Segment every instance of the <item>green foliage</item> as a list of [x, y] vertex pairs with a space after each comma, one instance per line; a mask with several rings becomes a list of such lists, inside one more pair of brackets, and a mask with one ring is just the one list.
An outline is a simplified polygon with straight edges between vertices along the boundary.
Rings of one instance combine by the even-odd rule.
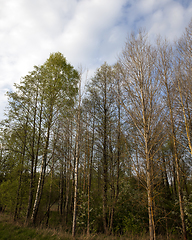
[[[8, 179], [0, 184], [0, 205], [2, 208], [2, 209], [7, 211], [8, 212], [13, 213], [14, 211], [15, 206], [16, 202], [16, 198], [17, 194], [19, 181], [18, 177], [14, 179]], [[28, 190], [28, 186], [29, 184], [27, 175], [24, 175], [23, 178], [22, 185], [20, 191], [21, 191], [19, 197], [20, 215], [20, 217], [24, 217], [26, 213], [27, 204]]]
[[184, 198], [185, 204], [185, 209], [184, 209], [186, 216], [186, 220], [185, 218], [186, 224], [186, 229], [188, 233], [192, 236], [192, 194], [190, 194], [188, 200], [185, 196]]
[[[96, 192], [92, 191], [91, 193], [90, 210], [90, 232], [93, 233], [98, 233], [103, 231], [102, 214], [102, 201], [101, 196], [99, 196]], [[88, 212], [87, 214], [88, 208], [88, 197], [86, 193], [82, 192], [79, 195], [78, 208], [77, 223], [77, 227], [79, 231], [79, 232], [84, 233], [86, 232], [87, 226], [87, 218]]]
[[137, 179], [131, 177], [129, 178], [125, 178], [121, 185], [121, 190], [119, 199], [116, 208], [114, 219], [114, 228], [116, 233], [124, 234], [130, 232], [128, 233], [136, 234], [140, 232], [144, 232], [147, 231], [148, 225], [148, 219], [147, 204], [146, 193], [144, 189], [140, 186], [139, 187]]
[[15, 200], [17, 191], [18, 181], [16, 180], [14, 181], [8, 180], [2, 183], [1, 182], [0, 189], [0, 204], [4, 210], [8, 211], [9, 212], [13, 213], [15, 205]]
[[123, 233], [128, 233], [137, 234], [142, 232], [143, 230], [140, 223], [139, 222], [139, 216], [137, 215], [132, 215], [134, 214], [130, 212], [129, 214], [128, 212], [128, 216], [125, 216], [122, 223]]
[[78, 196], [79, 201], [78, 202], [78, 208], [77, 223], [78, 229], [81, 231], [86, 231], [87, 225], [87, 194], [86, 194], [83, 192], [81, 192]]

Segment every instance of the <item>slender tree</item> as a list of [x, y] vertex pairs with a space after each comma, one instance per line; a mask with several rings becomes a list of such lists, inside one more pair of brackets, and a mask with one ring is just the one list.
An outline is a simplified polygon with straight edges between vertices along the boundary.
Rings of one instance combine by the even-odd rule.
[[77, 125], [76, 132], [76, 141], [75, 158], [74, 176], [74, 199], [73, 216], [72, 233], [73, 238], [75, 236], [76, 224], [77, 206], [77, 200], [78, 182], [78, 170], [79, 164], [80, 146], [80, 140], [81, 122], [81, 79], [79, 82], [79, 98], [78, 103], [77, 118], [76, 127]]
[[137, 38], [133, 33], [127, 41], [120, 60], [120, 64], [124, 78], [122, 85], [121, 97], [121, 101], [126, 111], [131, 124], [135, 127], [136, 131], [139, 148], [145, 161], [146, 169], [146, 174], [148, 202], [149, 228], [150, 240], [156, 239], [155, 229], [154, 208], [154, 193], [153, 195], [154, 180], [153, 165], [156, 152], [158, 151], [162, 141], [161, 134], [162, 129], [163, 111], [160, 102], [161, 98], [160, 83], [158, 76], [156, 73], [156, 53], [150, 44], [148, 43], [146, 34], [140, 31]]
[[184, 209], [183, 194], [181, 184], [181, 176], [179, 160], [177, 141], [176, 129], [174, 115], [174, 100], [172, 96], [174, 95], [172, 90], [173, 90], [172, 73], [173, 69], [172, 68], [171, 56], [173, 56], [172, 50], [168, 44], [169, 43], [165, 42], [160, 44], [159, 51], [159, 71], [163, 85], [165, 86], [165, 92], [167, 101], [167, 105], [169, 110], [170, 123], [171, 127], [171, 140], [173, 144], [173, 153], [176, 171], [176, 175], [178, 192], [180, 209], [180, 213], [182, 225], [183, 235], [184, 239], [187, 239], [185, 222]]
[[66, 59], [59, 53], [51, 54], [49, 58], [46, 62], [42, 67], [42, 76], [44, 80], [44, 89], [46, 106], [44, 114], [47, 120], [46, 123], [46, 133], [43, 153], [39, 178], [36, 194], [35, 200], [31, 218], [34, 224], [35, 223], [43, 189], [46, 168], [47, 162], [47, 156], [50, 138], [51, 129], [53, 125], [54, 118], [59, 111], [64, 111], [66, 105], [72, 105], [74, 101], [73, 99], [76, 94], [76, 89], [77, 91], [76, 85], [79, 77], [77, 71], [75, 71], [71, 65], [66, 63]]

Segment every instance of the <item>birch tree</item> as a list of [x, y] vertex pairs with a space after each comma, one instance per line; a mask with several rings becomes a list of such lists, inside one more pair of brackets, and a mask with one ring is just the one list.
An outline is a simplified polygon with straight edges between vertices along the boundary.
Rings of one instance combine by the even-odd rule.
[[174, 105], [175, 105], [174, 93], [173, 88], [174, 90], [173, 73], [172, 65], [173, 61], [173, 54], [172, 49], [166, 41], [159, 43], [159, 60], [158, 64], [159, 68], [159, 74], [161, 77], [162, 84], [165, 88], [165, 92], [166, 102], [169, 112], [169, 117], [171, 132], [171, 140], [173, 144], [173, 154], [176, 171], [177, 186], [179, 199], [180, 212], [180, 216], [181, 218], [183, 235], [184, 239], [187, 239], [185, 220], [184, 207], [183, 195], [181, 183], [181, 179], [180, 162], [178, 151], [178, 145], [177, 141], [178, 141], [176, 130], [176, 121]]
[[191, 132], [192, 128], [192, 114], [191, 110], [192, 92], [191, 76], [192, 74], [192, 20], [191, 20], [182, 37], [177, 41], [176, 48], [176, 56], [174, 64], [175, 68], [174, 69], [175, 82], [178, 93], [178, 101], [183, 117], [185, 129], [186, 138], [188, 143], [188, 149], [191, 155], [192, 155], [192, 137]]
[[80, 146], [80, 141], [81, 119], [81, 79], [79, 82], [79, 92], [78, 107], [77, 114], [76, 131], [76, 135], [75, 152], [75, 158], [74, 175], [74, 199], [73, 214], [72, 231], [72, 235], [74, 238], [75, 234], [76, 226], [77, 206], [77, 202], [78, 184], [78, 170], [79, 164]]
[[160, 82], [156, 70], [156, 53], [152, 46], [148, 43], [146, 34], [140, 31], [138, 35], [132, 34], [128, 39], [122, 53], [120, 60], [121, 71], [124, 77], [121, 94], [121, 103], [124, 107], [127, 113], [127, 117], [129, 118], [129, 122], [135, 127], [137, 136], [138, 145], [146, 166], [146, 176], [148, 203], [149, 227], [150, 240], [155, 240], [156, 238], [155, 230], [154, 207], [153, 182], [155, 177], [153, 174], [153, 163], [156, 152], [158, 151], [162, 141], [161, 136], [163, 112], [163, 107], [160, 103], [161, 99]]

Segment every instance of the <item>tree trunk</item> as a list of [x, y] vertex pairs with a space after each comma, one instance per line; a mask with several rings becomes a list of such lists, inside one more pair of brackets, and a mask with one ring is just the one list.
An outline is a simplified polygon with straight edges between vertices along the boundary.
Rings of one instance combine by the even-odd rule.
[[153, 203], [152, 187], [151, 170], [151, 161], [149, 157], [149, 156], [146, 157], [147, 167], [147, 187], [148, 203], [148, 208], [149, 222], [149, 226], [150, 240], [154, 240], [156, 239], [155, 230], [154, 216]]
[[180, 213], [180, 214], [182, 225], [183, 236], [184, 240], [188, 239], [187, 238], [186, 228], [185, 221], [184, 211], [183, 202], [183, 198], [181, 186], [180, 174], [179, 165], [178, 155], [177, 151], [176, 138], [174, 122], [173, 117], [172, 107], [170, 97], [169, 90], [167, 82], [165, 82], [166, 87], [167, 91], [168, 107], [169, 107], [170, 115], [171, 124], [172, 134], [173, 148], [175, 164], [176, 169], [177, 185], [179, 199]]
[[40, 174], [37, 188], [35, 200], [32, 213], [31, 219], [33, 223], [34, 224], [35, 224], [38, 211], [39, 206], [40, 204], [43, 188], [44, 184], [44, 180], [46, 168], [47, 162], [47, 154], [49, 143], [50, 132], [51, 128], [52, 118], [52, 108], [51, 106], [51, 110], [48, 124], [47, 133], [45, 144], [44, 150], [42, 158]]
[[54, 162], [54, 148], [53, 151], [53, 156], [51, 170], [51, 179], [49, 193], [48, 203], [47, 212], [46, 211], [47, 215], [46, 225], [48, 228], [49, 219], [50, 215], [51, 201], [52, 190], [53, 180], [53, 176]]
[[166, 197], [170, 198], [171, 194], [170, 187], [169, 188], [169, 183], [167, 173], [165, 159], [164, 153], [162, 151], [162, 154], [163, 168], [162, 172], [163, 176], [163, 182], [165, 186], [166, 190], [166, 194], [169, 195]]
[[76, 236], [75, 235], [76, 225], [77, 205], [77, 199], [78, 181], [78, 174], [79, 156], [80, 152], [79, 148], [80, 140], [80, 133], [81, 109], [81, 81], [80, 79], [79, 86], [79, 103], [78, 108], [77, 123], [76, 140], [76, 146], [75, 161], [74, 178], [74, 202], [73, 215], [72, 232], [72, 237]]
[[103, 141], [103, 177], [104, 181], [103, 186], [103, 224], [105, 233], [108, 234], [107, 219], [107, 201], [108, 177], [108, 164], [107, 147], [107, 95], [107, 87], [106, 78], [105, 81], [105, 86], [104, 95], [105, 93], [104, 102], [104, 118]]
[[31, 212], [34, 192], [35, 188], [34, 190], [34, 184], [36, 180], [36, 174], [38, 159], [40, 146], [41, 138], [42, 119], [43, 105], [43, 97], [41, 100], [41, 104], [39, 116], [39, 120], [38, 135], [36, 149], [35, 158], [33, 174], [33, 179], [30, 180], [30, 192], [28, 203], [28, 207], [26, 216], [26, 220], [25, 223], [26, 221], [26, 225], [29, 219], [30, 213]]
[[94, 105], [93, 118], [92, 133], [91, 148], [90, 159], [90, 163], [88, 165], [88, 209], [87, 226], [87, 234], [89, 237], [90, 233], [90, 195], [92, 179], [92, 170], [93, 156], [94, 148], [95, 132], [95, 103]]
[[35, 153], [34, 149], [35, 143], [36, 125], [37, 104], [38, 94], [38, 90], [37, 88], [35, 104], [35, 109], [33, 119], [33, 132], [32, 136], [31, 153], [31, 166], [30, 183], [30, 187], [28, 201], [28, 205], [26, 217], [25, 222], [26, 225], [29, 218], [32, 205], [34, 189], [34, 167]]
[[[179, 162], [177, 149], [176, 136], [174, 118], [173, 105], [173, 101], [171, 97], [174, 93], [170, 93], [170, 86], [169, 81], [173, 82], [172, 78], [170, 78], [170, 76], [172, 77], [172, 71], [171, 66], [175, 65], [171, 58], [173, 55], [172, 49], [170, 47], [165, 41], [163, 47], [159, 47], [160, 58], [159, 65], [160, 76], [162, 77], [162, 81], [166, 89], [166, 95], [167, 105], [169, 110], [169, 114], [171, 127], [171, 140], [173, 144], [173, 148], [172, 150], [174, 161], [173, 168], [175, 168], [176, 173], [177, 187], [179, 199], [180, 213], [181, 220], [182, 224], [183, 238], [186, 240], [187, 238], [186, 230], [184, 213], [183, 200], [181, 185], [181, 179], [180, 175]], [[174, 178], [175, 180], [175, 175]]]
[[21, 185], [22, 181], [23, 169], [25, 154], [26, 149], [27, 135], [28, 118], [28, 117], [27, 115], [27, 118], [24, 131], [24, 137], [23, 150], [21, 160], [21, 167], [20, 165], [21, 169], [20, 168], [19, 182], [17, 191], [16, 204], [14, 214], [14, 222], [17, 219], [18, 215], [18, 210], [19, 200], [21, 193]]
[[185, 108], [182, 94], [183, 94], [181, 89], [181, 85], [180, 78], [182, 78], [182, 76], [178, 76], [177, 78], [178, 88], [180, 96], [180, 102], [183, 114], [185, 124], [185, 128], [188, 142], [188, 145], [190, 150], [191, 156], [192, 154], [192, 149], [191, 136], [189, 122], [188, 122], [185, 110]]
[[61, 160], [62, 162], [61, 161], [60, 174], [60, 183], [59, 187], [60, 185], [59, 196], [59, 211], [60, 215], [63, 215], [63, 191], [64, 185], [63, 187], [64, 183], [63, 170], [63, 160]]

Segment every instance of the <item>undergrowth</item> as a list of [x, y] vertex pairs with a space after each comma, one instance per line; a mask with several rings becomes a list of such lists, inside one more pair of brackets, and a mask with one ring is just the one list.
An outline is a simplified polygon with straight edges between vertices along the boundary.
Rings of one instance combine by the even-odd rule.
[[[0, 213], [0, 240], [148, 240], [149, 238], [150, 237], [146, 234], [138, 235], [127, 234], [123, 236], [107, 236], [103, 234], [91, 234], [90, 236], [84, 235], [78, 235], [74, 238], [72, 238], [71, 234], [65, 232], [61, 229], [45, 228], [39, 227], [35, 228], [29, 227], [25, 227], [23, 223], [18, 221], [16, 223], [9, 215], [2, 213]], [[157, 236], [157, 240], [178, 240], [181, 238], [174, 236]]]

